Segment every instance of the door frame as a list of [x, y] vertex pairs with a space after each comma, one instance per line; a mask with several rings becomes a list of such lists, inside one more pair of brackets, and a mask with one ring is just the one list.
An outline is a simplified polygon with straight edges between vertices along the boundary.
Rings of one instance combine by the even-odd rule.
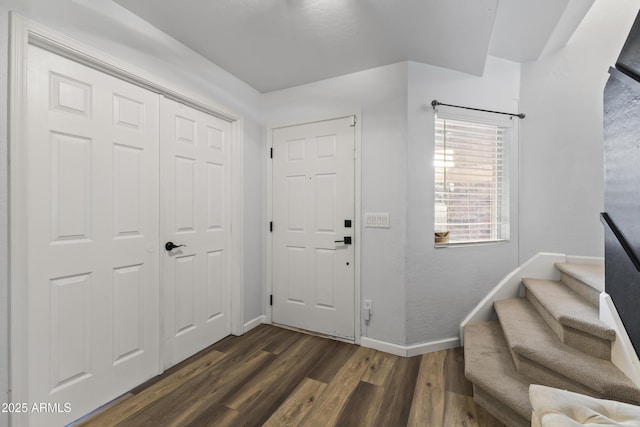
[[354, 229], [354, 260], [355, 264], [354, 291], [354, 343], [359, 345], [361, 341], [361, 237], [362, 226], [361, 221], [361, 110], [352, 112], [329, 114], [309, 119], [272, 124], [267, 127], [267, 132], [266, 203], [266, 217], [265, 221], [266, 239], [266, 251], [264, 296], [266, 317], [265, 323], [272, 324], [272, 307], [270, 303], [270, 297], [273, 291], [273, 235], [270, 231], [269, 225], [273, 218], [273, 161], [270, 154], [273, 147], [273, 132], [277, 129], [351, 117], [356, 119], [355, 125], [354, 180], [355, 184], [354, 195], [355, 208], [354, 219], [356, 221]]
[[[230, 191], [237, 196], [231, 200], [230, 212], [232, 231], [230, 241], [229, 281], [231, 285], [231, 333], [238, 336], [244, 334], [244, 172], [244, 121], [242, 115], [221, 106], [213, 100], [176, 86], [172, 82], [163, 80], [153, 74], [132, 65], [11, 11], [10, 16], [9, 77], [9, 129], [8, 136], [9, 158], [9, 305], [9, 380], [10, 402], [28, 402], [27, 289], [26, 284], [28, 279], [26, 238], [27, 234], [27, 201], [25, 196], [27, 187], [25, 168], [27, 159], [23, 142], [26, 134], [27, 118], [27, 54], [29, 45], [37, 46], [50, 52], [75, 61], [112, 76], [230, 122], [231, 128], [231, 176]], [[17, 426], [23, 425], [27, 417], [13, 416], [10, 421]], [[159, 332], [163, 338], [162, 317], [158, 321]], [[160, 374], [163, 365], [162, 352], [157, 370]], [[162, 250], [158, 240], [158, 254]], [[161, 317], [164, 311], [161, 304], [160, 311]], [[163, 296], [160, 288], [160, 302]]]

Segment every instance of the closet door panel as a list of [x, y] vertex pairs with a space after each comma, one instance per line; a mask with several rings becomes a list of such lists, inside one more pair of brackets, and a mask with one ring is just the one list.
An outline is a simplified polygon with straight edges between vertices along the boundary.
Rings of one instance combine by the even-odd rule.
[[63, 405], [69, 403], [68, 411], [29, 413], [28, 425], [64, 425], [82, 416], [157, 374], [159, 370], [159, 209], [159, 96], [153, 93], [37, 47], [28, 46], [28, 106], [26, 148], [27, 204], [28, 340], [28, 401]]
[[228, 247], [231, 234], [229, 208], [230, 188], [229, 147], [230, 123], [171, 100], [163, 99], [161, 105], [161, 160], [162, 164], [161, 185], [161, 218], [164, 242], [176, 245], [176, 249], [164, 250], [161, 258], [165, 329], [164, 364], [166, 369], [230, 334], [230, 295]]

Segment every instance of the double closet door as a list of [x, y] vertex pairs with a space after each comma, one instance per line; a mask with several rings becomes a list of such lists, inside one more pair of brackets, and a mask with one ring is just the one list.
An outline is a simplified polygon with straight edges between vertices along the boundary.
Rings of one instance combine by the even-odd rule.
[[[27, 393], [29, 402], [48, 403], [48, 411], [28, 413], [26, 425], [63, 425], [78, 418], [230, 333], [230, 312], [227, 250], [230, 236], [229, 199], [229, 123], [43, 49], [29, 45], [27, 69], [27, 113], [24, 175], [27, 189], [24, 200], [27, 229], [27, 359]], [[167, 250], [165, 243], [170, 242], [179, 247]]]

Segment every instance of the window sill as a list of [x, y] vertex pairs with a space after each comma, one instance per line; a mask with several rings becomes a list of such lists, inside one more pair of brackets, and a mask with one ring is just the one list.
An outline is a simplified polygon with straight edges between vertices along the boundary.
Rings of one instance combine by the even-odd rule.
[[434, 244], [434, 248], [439, 249], [446, 248], [463, 247], [480, 246], [499, 245], [509, 243], [509, 240], [490, 240], [486, 241], [461, 242], [436, 243]]

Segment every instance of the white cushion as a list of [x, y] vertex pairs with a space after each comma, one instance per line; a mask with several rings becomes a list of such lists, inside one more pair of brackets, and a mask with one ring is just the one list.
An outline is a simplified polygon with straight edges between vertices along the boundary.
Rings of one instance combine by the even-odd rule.
[[640, 407], [633, 405], [610, 400], [599, 399], [567, 391], [539, 385], [532, 384], [529, 389], [530, 400], [533, 408], [532, 419], [532, 427], [571, 427], [588, 426], [592, 427], [605, 426], [626, 426], [640, 427]]

